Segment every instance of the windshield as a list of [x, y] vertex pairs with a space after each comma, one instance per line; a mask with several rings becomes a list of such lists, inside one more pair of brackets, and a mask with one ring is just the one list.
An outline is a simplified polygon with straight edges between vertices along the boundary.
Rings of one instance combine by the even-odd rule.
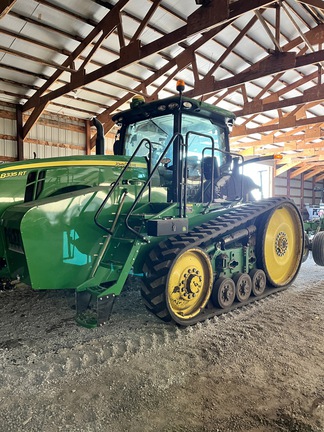
[[[152, 146], [152, 163], [156, 162], [172, 138], [174, 124], [173, 115], [169, 114], [164, 116], [142, 120], [127, 126], [125, 134], [125, 155], [131, 156], [141, 141], [144, 140], [142, 145], [137, 153], [138, 156], [149, 156], [149, 148], [148, 139]], [[204, 156], [211, 156], [212, 152], [212, 139], [214, 140], [215, 146], [215, 151], [214, 155], [217, 159], [219, 167], [225, 162], [226, 156], [217, 150], [220, 149], [224, 151], [226, 147], [224, 129], [212, 123], [209, 119], [183, 114], [181, 123], [182, 125], [181, 132], [185, 140], [187, 134], [188, 142], [188, 156], [200, 162]], [[165, 157], [172, 160], [173, 156], [171, 146]]]
[[[165, 116], [157, 117], [153, 119], [147, 119], [128, 125], [126, 130], [125, 139], [125, 155], [131, 156], [141, 141], [144, 140], [142, 145], [137, 153], [138, 156], [149, 156], [149, 145], [147, 140], [149, 140], [152, 146], [152, 164], [155, 164], [159, 158], [172, 137], [173, 133], [173, 115], [171, 114]], [[167, 158], [169, 155], [166, 155]]]
[[[182, 175], [186, 178], [186, 192], [188, 200], [193, 202], [197, 199], [202, 183], [206, 178], [214, 173], [214, 178], [220, 174], [220, 170], [225, 167], [228, 158], [225, 153], [227, 144], [225, 128], [213, 123], [210, 119], [182, 112], [180, 122], [179, 111], [174, 114], [167, 114], [163, 116], [146, 119], [127, 125], [124, 133], [125, 151], [125, 156], [132, 156], [139, 145], [141, 145], [135, 155], [149, 158], [151, 146], [152, 157], [150, 162], [153, 170], [159, 160], [158, 168], [154, 170], [151, 181], [151, 185], [164, 187], [168, 189], [168, 200], [177, 200], [179, 196], [179, 191], [183, 184]], [[216, 169], [206, 167], [213, 155]], [[181, 130], [174, 130], [175, 125], [181, 125]], [[183, 139], [175, 138], [180, 131]], [[187, 155], [186, 161], [180, 160]]]

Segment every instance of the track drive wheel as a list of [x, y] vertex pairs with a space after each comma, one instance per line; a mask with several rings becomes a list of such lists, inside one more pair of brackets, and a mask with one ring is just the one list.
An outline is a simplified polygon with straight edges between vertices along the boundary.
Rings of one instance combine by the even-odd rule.
[[302, 220], [298, 210], [293, 203], [287, 202], [277, 207], [270, 212], [262, 216], [258, 222], [257, 251], [257, 261], [258, 267], [263, 269], [266, 275], [268, 283], [275, 287], [283, 287], [289, 285], [296, 277], [301, 264], [304, 250], [304, 233]]
[[247, 300], [250, 296], [252, 288], [252, 282], [250, 276], [246, 273], [238, 273], [233, 276], [233, 281], [235, 284], [236, 289], [235, 291], [237, 300], [240, 302], [243, 302]]
[[180, 247], [171, 249], [165, 247], [165, 243], [163, 242], [149, 254], [149, 257], [144, 266], [144, 283], [145, 287], [142, 288], [142, 296], [146, 305], [149, 310], [163, 320], [168, 321], [173, 320], [179, 324], [184, 325], [190, 325], [190, 320], [198, 315], [206, 305], [210, 297], [212, 288], [213, 276], [213, 272], [209, 256], [201, 248], [188, 246], [184, 249]]
[[214, 305], [223, 309], [229, 307], [233, 304], [235, 297], [235, 285], [234, 281], [230, 278], [223, 277], [219, 277], [215, 282], [213, 288], [211, 299]]
[[324, 266], [324, 231], [322, 231], [317, 233], [314, 237], [312, 241], [312, 255], [314, 260], [317, 265]]

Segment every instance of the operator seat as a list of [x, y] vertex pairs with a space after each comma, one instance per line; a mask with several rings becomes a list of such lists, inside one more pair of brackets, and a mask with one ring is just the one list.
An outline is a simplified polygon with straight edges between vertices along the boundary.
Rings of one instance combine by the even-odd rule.
[[[205, 179], [199, 192], [196, 197], [196, 202], [203, 202], [207, 203], [214, 199], [228, 201], [240, 201], [243, 197], [243, 202], [247, 202], [255, 200], [251, 192], [256, 189], [261, 189], [251, 178], [244, 175], [239, 172], [239, 167], [237, 161], [234, 161], [233, 169], [231, 173], [227, 173], [221, 174], [217, 159], [209, 156], [202, 159], [202, 172]], [[214, 174], [214, 179], [211, 178]], [[213, 197], [212, 194], [212, 189], [213, 191]]]
[[236, 157], [233, 161], [233, 168], [231, 174], [225, 175], [218, 180], [216, 184], [217, 190], [218, 188], [220, 198], [223, 198], [229, 201], [238, 201], [243, 199], [243, 202], [247, 202], [254, 201], [255, 199], [252, 194], [252, 191], [258, 189], [262, 189], [249, 177], [240, 173], [239, 168], [238, 160]]
[[202, 159], [201, 165], [202, 177], [205, 179], [201, 186], [201, 187], [195, 198], [195, 202], [207, 202], [211, 201], [212, 197], [212, 190], [214, 190], [213, 198], [216, 198], [216, 192], [215, 187], [216, 181], [220, 176], [220, 171], [218, 163], [217, 158], [209, 156], [207, 156]]

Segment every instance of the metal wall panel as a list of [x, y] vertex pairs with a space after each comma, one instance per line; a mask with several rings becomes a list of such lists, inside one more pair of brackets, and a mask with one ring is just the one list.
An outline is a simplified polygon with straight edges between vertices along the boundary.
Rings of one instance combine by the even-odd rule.
[[310, 180], [306, 180], [304, 183], [304, 203], [307, 204], [312, 204], [314, 199], [315, 194], [313, 190], [313, 182]]
[[277, 188], [285, 187], [287, 191], [287, 178], [286, 173], [283, 174], [274, 178], [274, 195], [277, 196]]
[[[61, 156], [81, 155], [85, 154], [85, 149], [86, 141], [84, 120], [67, 118], [46, 113], [38, 121], [32, 128], [24, 141], [24, 159], [32, 159], [36, 156], [38, 158], [56, 157]], [[17, 147], [16, 138], [17, 134], [16, 127], [16, 118], [15, 107], [0, 104], [0, 161], [9, 158], [17, 158]], [[24, 123], [28, 117], [24, 115]]]
[[[274, 179], [274, 196], [287, 196], [292, 199], [300, 207], [306, 203], [312, 205], [318, 205], [322, 198], [322, 191], [314, 191], [313, 179], [309, 179], [305, 180], [303, 186], [302, 183], [303, 176], [300, 175], [291, 179], [290, 180], [288, 176], [291, 174], [290, 173], [284, 173]], [[315, 183], [317, 188], [323, 188], [324, 186], [323, 181]], [[302, 190], [303, 192], [303, 196], [301, 196]]]
[[11, 158], [15, 158], [17, 156], [16, 141], [16, 128], [15, 111], [14, 109], [4, 105], [0, 105], [1, 112], [5, 112], [5, 114], [0, 115], [0, 155]]
[[290, 184], [291, 188], [297, 188], [301, 189], [301, 178], [297, 179], [299, 178], [294, 178], [290, 180]]

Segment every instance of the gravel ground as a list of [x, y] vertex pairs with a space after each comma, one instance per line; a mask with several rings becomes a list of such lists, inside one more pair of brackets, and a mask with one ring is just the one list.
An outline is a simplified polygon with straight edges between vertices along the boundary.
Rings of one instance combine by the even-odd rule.
[[74, 297], [72, 292], [36, 292], [24, 287], [17, 287], [13, 290], [0, 292], [1, 302], [0, 358], [1, 362], [0, 395], [0, 431], [21, 431], [172, 432], [229, 432], [233, 431], [256, 432], [324, 432], [324, 426], [324, 268], [318, 267], [310, 257], [304, 264], [296, 281], [288, 290], [232, 313], [185, 329], [163, 323], [148, 313], [142, 303], [136, 279], [129, 279], [126, 289], [116, 303], [111, 320], [107, 326], [91, 330], [79, 327], [74, 322]]

